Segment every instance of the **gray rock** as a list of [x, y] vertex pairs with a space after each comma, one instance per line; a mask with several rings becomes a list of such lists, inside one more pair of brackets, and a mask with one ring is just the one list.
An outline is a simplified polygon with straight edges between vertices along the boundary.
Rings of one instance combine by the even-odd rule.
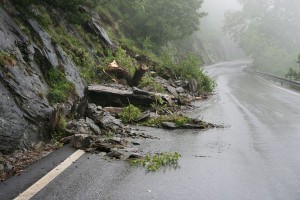
[[92, 132], [97, 135], [101, 135], [101, 131], [99, 127], [95, 124], [93, 120], [92, 120], [87, 117], [86, 119], [86, 123]]
[[177, 89], [176, 87], [176, 92], [179, 93], [185, 93], [185, 89], [182, 87], [178, 87]]
[[138, 159], [143, 157], [138, 153], [132, 153], [131, 155], [130, 153], [129, 159]]
[[133, 121], [138, 122], [142, 122], [148, 120], [150, 117], [151, 112], [150, 111], [147, 111], [143, 112], [139, 118]]
[[193, 93], [197, 92], [197, 89], [198, 83], [194, 78], [190, 78], [188, 84], [189, 91]]
[[93, 16], [91, 21], [87, 23], [86, 28], [88, 31], [97, 36], [104, 47], [105, 48], [109, 49], [113, 51], [117, 50], [116, 49], [116, 45], [111, 41], [104, 28], [100, 25], [99, 21], [100, 17], [95, 13], [94, 12], [94, 16]]
[[68, 122], [66, 129], [66, 131], [69, 135], [80, 134], [98, 135], [101, 135], [101, 131], [99, 127], [94, 123], [94, 121], [88, 118], [84, 119], [75, 120]]
[[109, 113], [105, 112], [101, 120], [98, 122], [101, 127], [108, 130], [118, 131], [116, 130], [124, 128], [124, 125], [122, 123], [120, 119], [117, 119], [114, 117]]
[[40, 141], [50, 139], [50, 134], [53, 130], [53, 125], [56, 119], [56, 111], [49, 103], [46, 97], [49, 90], [46, 78], [49, 69], [55, 68], [59, 65], [63, 67], [67, 79], [74, 84], [76, 92], [68, 101], [69, 112], [79, 113], [83, 114], [86, 102], [85, 95], [85, 83], [80, 77], [78, 69], [67, 55], [35, 21], [29, 19], [29, 23], [32, 29], [32, 33], [37, 36], [37, 40], [41, 42], [38, 45], [29, 39], [20, 29], [13, 19], [0, 7], [0, 50], [12, 55], [14, 61], [9, 65], [1, 66], [0, 75], [0, 110], [0, 152], [7, 153], [11, 152], [16, 149], [25, 149], [34, 148], [34, 145]]
[[4, 166], [4, 171], [9, 172], [13, 170], [14, 166], [13, 165], [9, 163], [5, 163]]
[[108, 112], [112, 115], [115, 116], [116, 116], [120, 113], [123, 112], [124, 108], [122, 107], [106, 107], [102, 109], [103, 111]]
[[35, 149], [40, 150], [47, 144], [43, 141], [41, 141], [35, 145]]
[[97, 148], [95, 149], [101, 152], [107, 152], [105, 153], [111, 152], [111, 151], [113, 147], [112, 145], [106, 142], [99, 141], [95, 141], [92, 145], [91, 147], [93, 148]]
[[178, 92], [177, 94], [176, 88], [172, 87], [173, 86], [168, 86], [167, 89], [175, 98], [178, 98]]
[[171, 122], [163, 122], [162, 125], [164, 128], [170, 129], [174, 129], [178, 128], [176, 124], [177, 123]]
[[117, 151], [113, 151], [108, 153], [105, 155], [111, 158], [120, 159], [121, 159], [123, 154]]
[[0, 162], [0, 171], [4, 171], [5, 167], [3, 163], [2, 165]]
[[92, 137], [90, 135], [86, 134], [76, 134], [72, 137], [71, 142], [71, 146], [77, 149], [82, 149], [89, 148], [91, 146], [92, 142]]
[[132, 145], [138, 146], [142, 144], [139, 143], [134, 141], [130, 143], [134, 144]]

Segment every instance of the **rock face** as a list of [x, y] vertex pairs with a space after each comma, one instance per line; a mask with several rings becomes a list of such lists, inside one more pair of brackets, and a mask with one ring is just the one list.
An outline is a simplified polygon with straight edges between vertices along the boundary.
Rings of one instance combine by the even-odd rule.
[[85, 103], [85, 83], [81, 78], [77, 69], [73, 62], [66, 54], [36, 22], [32, 20], [27, 20], [32, 33], [38, 42], [34, 42], [25, 34], [22, 31], [13, 19], [0, 7], [0, 56], [4, 54], [10, 57], [10, 62], [0, 62], [0, 152], [8, 153], [16, 149], [27, 149], [34, 146], [41, 140], [49, 139], [49, 133], [52, 131], [57, 111], [48, 101], [47, 96], [49, 89], [46, 76], [50, 69], [63, 68], [67, 80], [73, 84], [75, 89], [76, 94], [69, 98], [64, 107], [64, 112], [68, 113], [80, 109], [84, 113]]

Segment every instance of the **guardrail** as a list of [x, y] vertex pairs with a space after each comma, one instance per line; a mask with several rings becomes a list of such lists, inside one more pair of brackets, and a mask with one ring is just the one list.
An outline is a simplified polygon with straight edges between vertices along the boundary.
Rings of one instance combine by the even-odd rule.
[[281, 85], [282, 86], [288, 86], [290, 88], [300, 90], [300, 82], [294, 81], [287, 79], [279, 77], [272, 75], [266, 73], [260, 72], [248, 68], [243, 69], [248, 72], [253, 73], [267, 80], [272, 81]]

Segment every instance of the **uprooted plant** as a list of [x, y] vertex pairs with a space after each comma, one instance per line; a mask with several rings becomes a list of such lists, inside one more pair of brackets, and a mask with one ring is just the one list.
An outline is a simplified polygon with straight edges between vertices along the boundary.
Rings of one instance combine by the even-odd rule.
[[176, 169], [178, 166], [178, 161], [181, 156], [179, 153], [175, 152], [174, 153], [164, 152], [166, 153], [161, 153], [152, 155], [146, 154], [145, 158], [135, 159], [129, 161], [132, 166], [141, 166], [147, 168], [147, 170], [152, 172], [157, 171], [161, 169], [161, 167], [172, 167]]

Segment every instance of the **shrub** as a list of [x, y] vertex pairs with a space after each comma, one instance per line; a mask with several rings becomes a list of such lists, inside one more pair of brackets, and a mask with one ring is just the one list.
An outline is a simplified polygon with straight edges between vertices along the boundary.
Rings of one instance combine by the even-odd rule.
[[121, 119], [124, 123], [131, 123], [138, 119], [141, 115], [141, 113], [140, 109], [131, 104], [129, 106], [125, 107], [123, 111], [120, 115]]
[[202, 63], [201, 58], [200, 60], [199, 56], [193, 54], [189, 54], [186, 58], [178, 62], [177, 63], [172, 60], [171, 56], [166, 54], [161, 57], [162, 64], [161, 65], [161, 69], [159, 70], [160, 74], [165, 73], [166, 69], [170, 69], [172, 73], [170, 74], [172, 78], [179, 79], [188, 79], [193, 78], [197, 81], [198, 85], [198, 91], [201, 92], [212, 92], [215, 87], [215, 82], [206, 74], [205, 73], [201, 67]]
[[159, 83], [156, 82], [152, 76], [148, 73], [143, 76], [141, 81], [139, 85], [140, 88], [147, 87], [147, 86], [152, 88], [153, 90], [153, 91], [157, 92], [162, 93], [165, 91], [164, 87]]

